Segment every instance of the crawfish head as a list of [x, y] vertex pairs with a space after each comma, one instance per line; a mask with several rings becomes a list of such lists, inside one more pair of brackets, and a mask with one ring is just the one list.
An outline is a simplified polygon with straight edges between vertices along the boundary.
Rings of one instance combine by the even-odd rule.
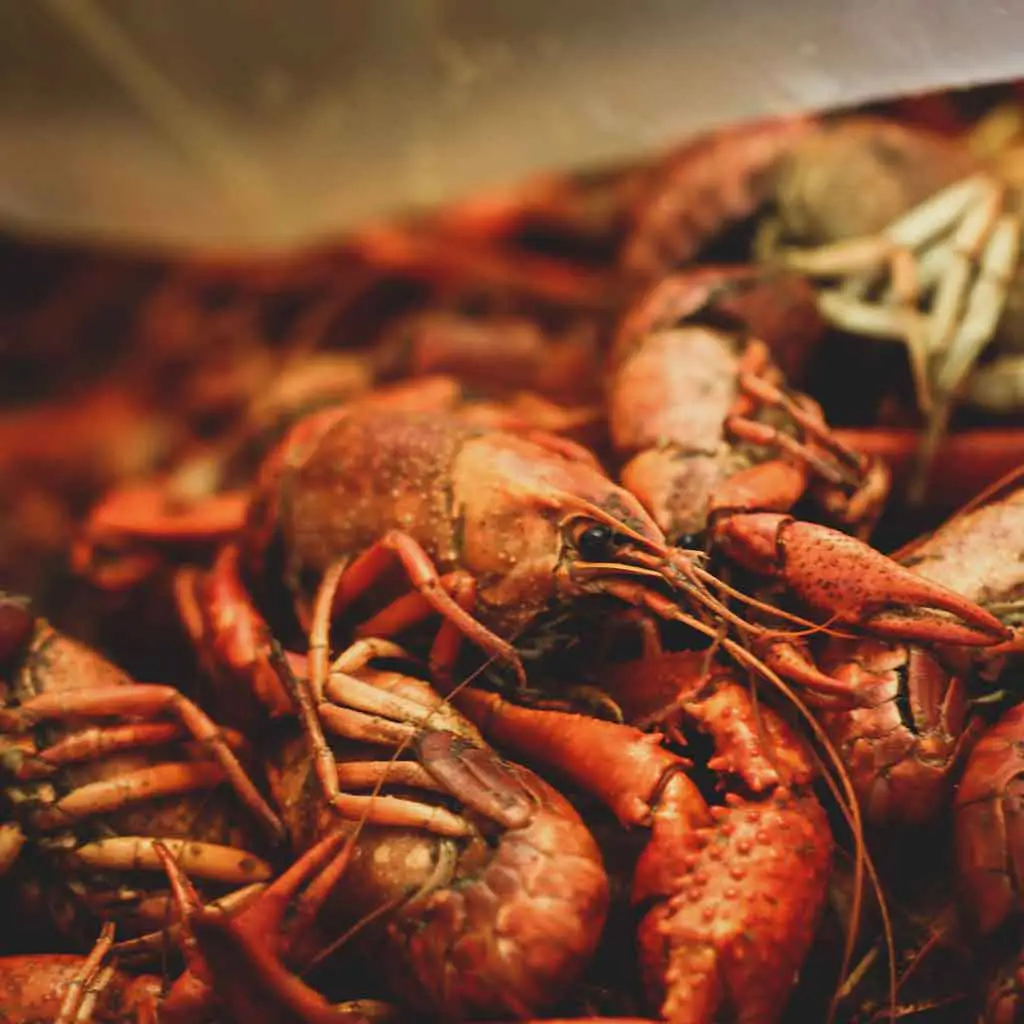
[[[425, 595], [440, 583], [469, 598], [485, 648], [495, 651], [559, 610], [577, 611], [582, 598], [604, 595], [672, 619], [683, 615], [671, 598], [681, 596], [721, 612], [704, 585], [699, 553], [675, 551], [636, 497], [611, 481], [590, 453], [566, 439], [533, 431], [521, 434], [470, 425], [457, 416], [361, 410], [328, 421], [300, 424], [282, 453], [271, 459], [252, 506], [245, 558], [253, 578], [267, 577], [268, 555], [279, 550], [280, 575], [299, 609], [332, 566], [348, 565], [345, 604], [361, 599], [370, 607], [397, 596], [387, 575], [397, 560], [405, 567], [399, 593], [411, 584]], [[371, 631], [382, 624], [371, 617], [357, 628]]]
[[554, 453], [527, 440], [505, 435], [491, 435], [465, 445], [457, 460], [453, 495], [460, 527], [458, 539], [462, 563], [476, 579], [480, 614], [505, 635], [516, 635], [556, 609], [564, 609], [589, 596], [610, 595], [631, 604], [644, 604], [644, 594], [665, 595], [683, 588], [694, 589], [693, 569], [704, 556], [672, 548], [647, 511], [631, 493], [612, 482], [586, 452]]

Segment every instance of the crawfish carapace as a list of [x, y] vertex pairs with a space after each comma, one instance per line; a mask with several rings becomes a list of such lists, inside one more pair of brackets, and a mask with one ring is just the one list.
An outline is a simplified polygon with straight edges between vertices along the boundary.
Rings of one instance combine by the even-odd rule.
[[[358, 831], [351, 862], [317, 918], [320, 947], [333, 948], [348, 930], [366, 919], [363, 941], [383, 970], [387, 990], [418, 1008], [451, 1019], [530, 1017], [568, 998], [600, 939], [608, 904], [608, 882], [596, 843], [574, 809], [561, 795], [526, 768], [499, 759], [467, 721], [442, 702], [426, 683], [398, 672], [353, 665], [333, 669], [328, 694], [333, 706], [323, 715], [343, 795], [339, 806], [350, 813], [375, 802], [374, 822]], [[275, 753], [274, 788], [294, 842], [300, 849], [318, 838], [338, 820], [323, 797], [317, 768], [299, 731], [287, 731]], [[381, 759], [397, 746], [404, 759]], [[354, 952], [343, 944], [338, 951], [343, 960]]]
[[[639, 497], [672, 543], [706, 537], [711, 544], [720, 519], [755, 511], [787, 512], [806, 494], [832, 523], [865, 538], [871, 531], [888, 493], [888, 476], [883, 465], [849, 450], [832, 435], [817, 404], [808, 396], [789, 390], [770, 349], [775, 338], [790, 336], [801, 324], [799, 309], [781, 326], [759, 307], [755, 297], [797, 288], [787, 277], [754, 268], [709, 268], [668, 277], [645, 296], [623, 321], [611, 354], [609, 389], [609, 429], [624, 484]], [[811, 337], [822, 328], [811, 319]]]

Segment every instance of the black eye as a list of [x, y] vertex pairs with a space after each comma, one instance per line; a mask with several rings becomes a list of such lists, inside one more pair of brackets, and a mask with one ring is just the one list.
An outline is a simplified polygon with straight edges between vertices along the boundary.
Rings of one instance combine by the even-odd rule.
[[591, 525], [578, 536], [577, 545], [581, 557], [586, 561], [600, 561], [608, 555], [613, 537], [612, 531], [608, 527], [601, 525]]
[[703, 531], [693, 532], [680, 534], [675, 538], [674, 546], [685, 549], [697, 549], [702, 550], [705, 546], [705, 539]]

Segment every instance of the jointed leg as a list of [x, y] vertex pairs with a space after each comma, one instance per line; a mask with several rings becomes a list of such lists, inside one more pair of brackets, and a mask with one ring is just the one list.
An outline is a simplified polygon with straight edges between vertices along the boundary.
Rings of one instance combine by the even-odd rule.
[[[864, 271], [868, 275], [856, 282], [856, 287], [821, 292], [820, 305], [825, 316], [844, 329], [865, 335], [902, 337], [907, 341], [921, 412], [929, 413], [934, 397], [929, 361], [945, 344], [951, 326], [969, 288], [971, 254], [978, 251], [991, 234], [1002, 204], [1002, 187], [987, 175], [978, 175], [944, 189], [891, 224], [879, 236], [842, 242], [812, 250], [783, 250], [774, 258], [814, 276], [836, 277]], [[857, 295], [886, 266], [890, 269], [891, 287], [880, 308]], [[921, 296], [934, 288], [937, 292], [927, 322], [917, 308]]]
[[[179, 723], [133, 723], [117, 726], [99, 726], [87, 728], [63, 737], [51, 746], [35, 753], [27, 753], [14, 772], [21, 781], [47, 777], [66, 765], [104, 758], [117, 752], [162, 746], [172, 741], [187, 738], [187, 734]], [[240, 750], [245, 746], [244, 737], [226, 728], [223, 733], [225, 739], [233, 749]]]
[[[283, 654], [275, 660], [283, 680], [292, 693], [303, 729], [310, 744], [314, 768], [323, 793], [331, 806], [346, 818], [365, 820], [374, 824], [423, 828], [443, 835], [462, 836], [473, 831], [467, 821], [444, 808], [395, 797], [380, 795], [361, 796], [342, 792], [339, 766], [324, 734], [325, 725], [333, 732], [364, 741], [395, 744], [411, 744], [417, 730], [399, 722], [389, 722], [335, 705], [323, 698], [318, 701], [314, 697], [317, 687], [295, 677]], [[385, 764], [385, 778], [399, 783], [404, 775], [401, 770], [393, 777], [387, 774]], [[318, 633], [323, 632], [319, 617], [314, 626]]]
[[111, 716], [124, 715], [153, 716], [166, 713], [172, 713], [195, 740], [208, 746], [224, 774], [241, 799], [276, 839], [283, 835], [283, 826], [245, 771], [224, 735], [202, 710], [171, 686], [153, 684], [138, 684], [130, 686], [112, 686], [89, 690], [53, 691], [34, 697], [16, 708], [0, 709], [0, 731], [16, 733], [26, 731], [40, 722], [80, 717], [86, 715]]
[[[353, 845], [339, 831], [310, 849], [256, 900], [239, 913], [231, 917], [216, 908], [204, 907], [167, 850], [162, 853], [187, 938], [183, 943], [190, 971], [175, 983], [163, 1004], [164, 1013], [175, 1019], [199, 1005], [207, 1006], [213, 995], [233, 1020], [271, 1019], [350, 1024], [351, 1018], [342, 1012], [335, 1013], [325, 1000], [288, 969], [288, 960], [307, 937], [308, 926], [348, 865]], [[292, 918], [285, 930], [286, 913]]]
[[[830, 482], [856, 484], [865, 470], [865, 459], [841, 443], [830, 430], [816, 404], [808, 400], [801, 402], [794, 399], [764, 373], [770, 362], [770, 353], [764, 343], [755, 340], [749, 343], [741, 360], [739, 383], [741, 397], [726, 422], [726, 429], [736, 436], [757, 444], [772, 444], [800, 458]], [[750, 418], [750, 414], [760, 407], [773, 407], [784, 411], [816, 444], [834, 457], [835, 463], [827, 463], [811, 446]]]
[[157, 843], [161, 843], [173, 852], [182, 870], [192, 878], [231, 885], [246, 885], [267, 880], [272, 877], [272, 869], [269, 864], [243, 849], [188, 839], [160, 839], [143, 836], [116, 836], [103, 839], [78, 847], [68, 855], [71, 860], [86, 867], [101, 870], [130, 872], [162, 870], [162, 862], [156, 850]]
[[80, 786], [51, 803], [44, 802], [30, 812], [36, 829], [45, 830], [62, 828], [90, 816], [109, 813], [157, 798], [194, 792], [213, 788], [224, 782], [224, 774], [219, 765], [211, 763], [158, 763], [132, 772], [124, 773]]
[[521, 660], [511, 645], [481, 624], [454, 599], [442, 585], [441, 580], [429, 557], [420, 545], [407, 534], [393, 530], [351, 562], [341, 575], [332, 601], [333, 615], [338, 617], [358, 596], [367, 591], [396, 558], [408, 575], [413, 586], [433, 611], [459, 627], [462, 633], [489, 653], [496, 655], [511, 664], [520, 682], [525, 686], [526, 680]]
[[87, 1003], [93, 1003], [112, 975], [101, 967], [113, 944], [114, 934], [114, 925], [106, 922], [102, 929], [100, 935], [91, 952], [68, 984], [66, 994], [54, 1024], [73, 1024], [92, 1019]]

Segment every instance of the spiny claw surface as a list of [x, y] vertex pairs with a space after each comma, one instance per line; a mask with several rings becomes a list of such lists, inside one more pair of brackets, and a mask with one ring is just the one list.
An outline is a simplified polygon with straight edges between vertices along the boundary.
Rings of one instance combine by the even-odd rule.
[[723, 1014], [744, 1024], [767, 1024], [778, 1019], [811, 943], [825, 897], [832, 856], [832, 839], [824, 811], [812, 795], [794, 796], [781, 788], [768, 800], [753, 802], [734, 797], [723, 807], [712, 808], [712, 823], [696, 832], [683, 832], [671, 815], [655, 824], [655, 837], [638, 864], [633, 900], [656, 900], [639, 927], [642, 966], [649, 990], [660, 998], [662, 1018], [680, 1024], [708, 1024]]
[[993, 615], [953, 590], [917, 575], [868, 545], [839, 531], [774, 513], [754, 513], [725, 517], [717, 527], [717, 538], [725, 554], [750, 570], [776, 577], [804, 604], [840, 624], [850, 625], [881, 637], [918, 642], [985, 646], [1008, 640], [1012, 632]]

